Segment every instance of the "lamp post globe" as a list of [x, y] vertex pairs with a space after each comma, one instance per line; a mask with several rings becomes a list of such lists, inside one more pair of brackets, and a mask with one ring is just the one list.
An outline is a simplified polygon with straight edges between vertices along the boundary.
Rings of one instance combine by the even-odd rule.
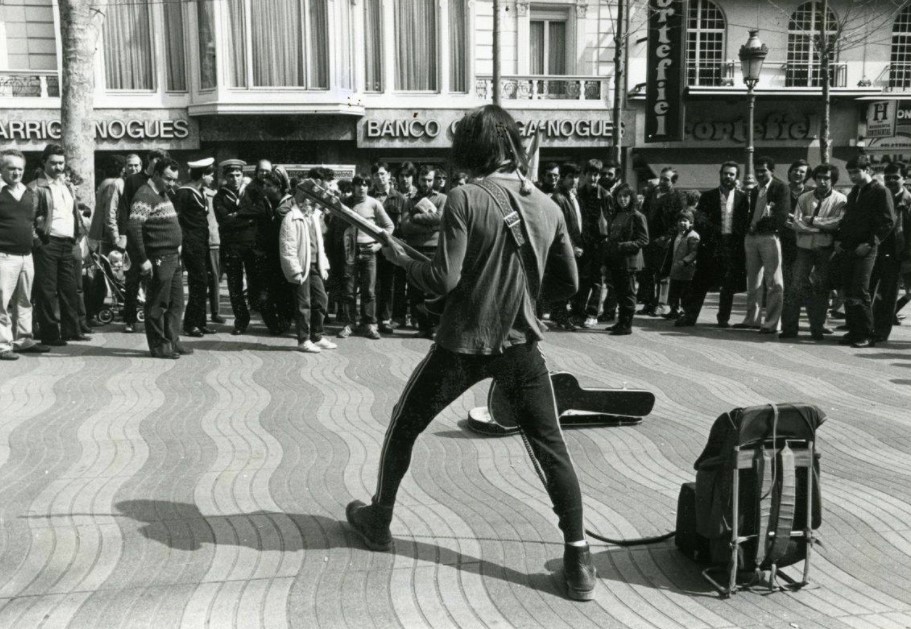
[[746, 152], [744, 186], [751, 189], [755, 184], [753, 163], [754, 151], [754, 121], [755, 99], [754, 89], [759, 80], [763, 63], [768, 53], [768, 47], [759, 40], [758, 29], [751, 29], [749, 33], [749, 37], [746, 43], [740, 47], [739, 55], [743, 79], [748, 91], [747, 147]]

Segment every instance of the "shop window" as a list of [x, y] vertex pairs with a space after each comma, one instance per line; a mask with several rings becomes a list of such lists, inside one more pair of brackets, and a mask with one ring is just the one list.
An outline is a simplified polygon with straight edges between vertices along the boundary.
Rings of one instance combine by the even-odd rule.
[[691, 0], [688, 10], [687, 21], [687, 76], [688, 86], [717, 86], [722, 84], [724, 57], [724, 42], [726, 27], [725, 18], [718, 5], [708, 0]]
[[156, 89], [151, 40], [151, 24], [149, 0], [137, 0], [128, 4], [114, 2], [107, 6], [104, 22], [104, 38], [105, 82], [107, 90], [129, 90], [152, 91]]
[[396, 40], [395, 79], [395, 89], [403, 91], [438, 91], [437, 16], [437, 0], [394, 0], [394, 31]]
[[465, 93], [468, 88], [466, 58], [466, 49], [468, 45], [467, 24], [468, 17], [466, 0], [449, 0], [449, 16], [450, 68], [450, 92]]
[[165, 23], [165, 33], [167, 64], [167, 92], [187, 92], [185, 39], [184, 18], [184, 4], [171, 2], [163, 4]]
[[[790, 18], [788, 29], [788, 40], [785, 85], [789, 87], [800, 87], [821, 86], [823, 81], [820, 68], [819, 55], [813, 41], [824, 25], [827, 36], [834, 37], [837, 33], [837, 24], [835, 14], [829, 9], [823, 26], [823, 3], [818, 0], [814, 0], [800, 5]], [[837, 61], [837, 49], [830, 61], [830, 84], [835, 72], [834, 62]]]
[[0, 69], [19, 71], [57, 71], [56, 38], [52, 5], [52, 0], [1, 0], [0, 5]]
[[895, 88], [911, 88], [911, 3], [900, 11], [895, 20], [892, 31], [891, 52], [889, 70], [889, 86]]
[[196, 3], [197, 11], [197, 25], [198, 31], [200, 88], [204, 90], [215, 88], [217, 83], [217, 73], [214, 10], [214, 0], [201, 0]]
[[[328, 88], [328, 0], [273, 0], [266, 2], [259, 0], [227, 0], [230, 28], [229, 38], [230, 62], [229, 78], [231, 87], [302, 87], [321, 89]], [[246, 50], [248, 44], [252, 50]]]
[[565, 14], [548, 15], [539, 13], [534, 13], [529, 23], [530, 73], [537, 75], [567, 75], [567, 20]]
[[365, 43], [365, 92], [383, 92], [382, 75], [383, 28], [382, 11], [382, 0], [364, 0]]

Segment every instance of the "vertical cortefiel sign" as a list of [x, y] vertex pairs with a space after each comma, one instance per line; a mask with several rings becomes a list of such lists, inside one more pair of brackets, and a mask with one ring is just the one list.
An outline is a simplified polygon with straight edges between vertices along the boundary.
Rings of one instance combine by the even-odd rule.
[[684, 136], [684, 105], [682, 97], [685, 73], [685, 18], [686, 0], [649, 0], [648, 33], [645, 139], [646, 143], [674, 141], [682, 141]]

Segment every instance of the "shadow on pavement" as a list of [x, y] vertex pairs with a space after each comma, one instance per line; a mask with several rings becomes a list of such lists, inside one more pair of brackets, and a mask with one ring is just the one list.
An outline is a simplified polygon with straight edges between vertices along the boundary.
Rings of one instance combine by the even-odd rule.
[[[343, 520], [336, 520], [321, 515], [293, 514], [270, 511], [260, 511], [220, 516], [204, 516], [195, 504], [150, 500], [131, 500], [116, 503], [115, 507], [121, 514], [142, 524], [138, 530], [143, 536], [177, 550], [192, 551], [199, 550], [205, 544], [224, 544], [242, 546], [262, 551], [328, 550], [334, 548], [364, 549], [363, 544]], [[563, 598], [562, 582], [554, 574], [544, 573], [528, 574], [482, 559], [469, 556], [434, 544], [410, 539], [396, 538], [394, 551], [389, 554], [451, 566], [463, 571], [495, 578]], [[562, 562], [558, 562], [555, 571], [562, 569]]]

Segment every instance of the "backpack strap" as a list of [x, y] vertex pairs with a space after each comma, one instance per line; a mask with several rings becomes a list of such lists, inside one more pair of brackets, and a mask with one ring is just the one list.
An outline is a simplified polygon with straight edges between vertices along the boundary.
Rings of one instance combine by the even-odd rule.
[[540, 278], [538, 272], [536, 260], [523, 228], [524, 226], [523, 218], [519, 211], [512, 206], [506, 193], [502, 187], [489, 179], [485, 178], [477, 182], [492, 198], [501, 215], [513, 242], [526, 278], [526, 284], [529, 295], [533, 303], [536, 303], [540, 292]]
[[777, 495], [774, 501], [774, 506], [776, 513], [773, 514], [774, 528], [774, 537], [770, 542], [768, 557], [772, 563], [776, 563], [783, 557], [789, 546], [796, 508], [796, 477], [794, 452], [786, 443], [779, 454], [781, 482], [780, 486], [775, 488]]
[[772, 512], [773, 494], [773, 484], [775, 480], [774, 465], [775, 452], [774, 447], [770, 450], [760, 446], [754, 459], [754, 464], [756, 471], [756, 489], [758, 498], [757, 521], [757, 537], [755, 563], [757, 568], [763, 563], [766, 557], [768, 537]]

